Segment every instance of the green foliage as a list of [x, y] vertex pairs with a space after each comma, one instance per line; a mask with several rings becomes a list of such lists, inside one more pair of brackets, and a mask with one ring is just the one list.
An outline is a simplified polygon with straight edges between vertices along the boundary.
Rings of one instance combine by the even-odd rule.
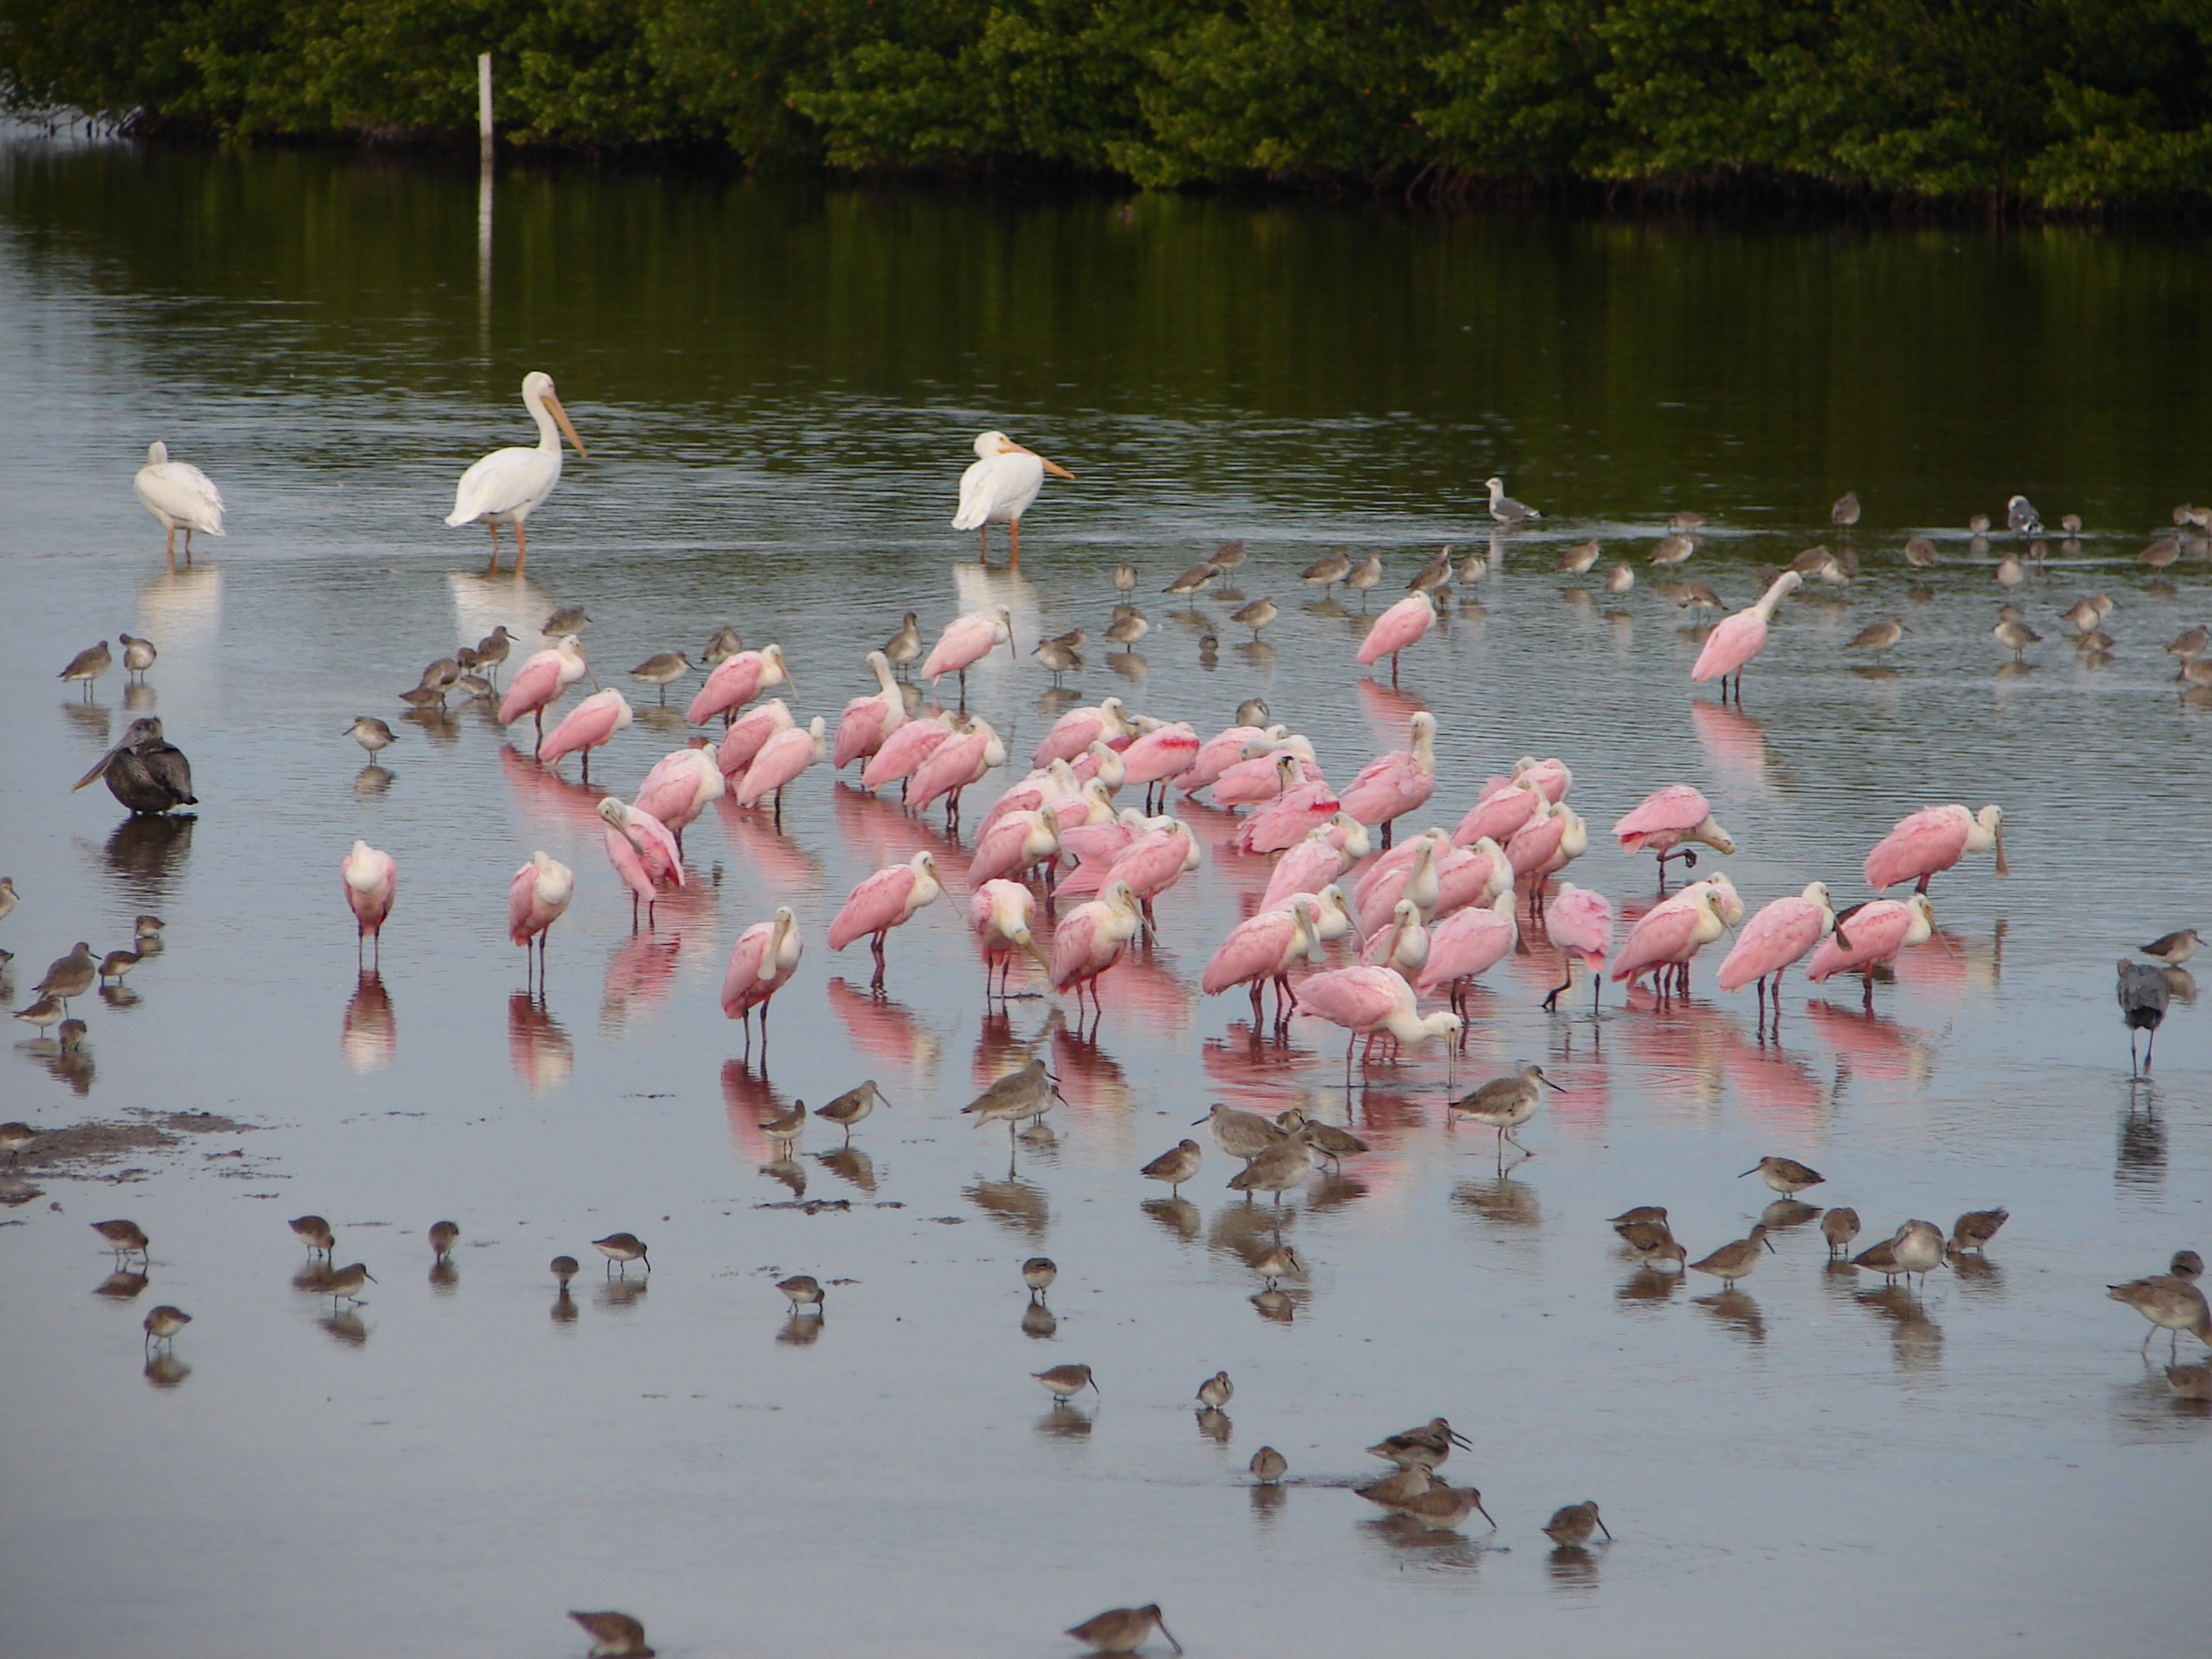
[[1150, 188], [1263, 180], [1401, 182], [1432, 178], [1708, 185], [1747, 178], [1927, 197], [1978, 197], [2076, 208], [2211, 195], [2212, 0], [0, 0], [0, 96], [16, 107], [64, 104], [114, 117], [191, 124], [226, 135], [466, 133], [474, 122], [474, 54], [495, 53], [501, 131], [517, 142], [594, 145], [677, 141], [719, 143], [750, 165], [963, 171], [1024, 166], [1118, 175]]

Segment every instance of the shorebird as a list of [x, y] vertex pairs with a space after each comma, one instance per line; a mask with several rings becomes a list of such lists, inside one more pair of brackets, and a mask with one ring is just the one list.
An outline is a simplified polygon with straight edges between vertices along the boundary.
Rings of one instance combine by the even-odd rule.
[[666, 687], [693, 671], [693, 665], [684, 653], [679, 651], [656, 653], [628, 672], [630, 677], [659, 688], [660, 705], [666, 703]]
[[1848, 1252], [1850, 1245], [1862, 1231], [1860, 1217], [1855, 1209], [1845, 1207], [1829, 1208], [1822, 1217], [1820, 1230], [1832, 1260]]
[[653, 1659], [654, 1650], [646, 1644], [644, 1626], [639, 1620], [617, 1611], [570, 1611], [568, 1616], [592, 1638], [592, 1654], [609, 1659]]
[[1234, 1386], [1226, 1371], [1221, 1370], [1200, 1382], [1194, 1397], [1203, 1407], [1218, 1410], [1224, 1407], [1234, 1395]]
[[1558, 573], [1579, 575], [1585, 574], [1593, 567], [1602, 553], [1602, 544], [1595, 538], [1567, 549], [1561, 556], [1557, 567]]
[[962, 1110], [963, 1115], [972, 1115], [979, 1124], [1005, 1121], [1009, 1126], [1011, 1145], [1017, 1123], [1026, 1119], [1040, 1119], [1048, 1111], [1060, 1091], [1042, 1058], [1036, 1058], [1022, 1067], [999, 1079]]
[[2108, 1287], [2108, 1297], [2136, 1310], [2152, 1323], [2142, 1346], [2145, 1352], [2157, 1329], [2165, 1328], [2170, 1332], [2170, 1352], [2176, 1346], [2179, 1332], [2187, 1331], [2212, 1346], [2212, 1312], [2203, 1292], [2190, 1279], [2170, 1274], [2154, 1276]]
[[1348, 591], [1358, 592], [1362, 595], [1363, 611], [1365, 607], [1367, 593], [1380, 583], [1382, 568], [1382, 555], [1377, 551], [1370, 554], [1366, 559], [1352, 566], [1343, 577], [1343, 583]]
[[1855, 492], [1848, 491], [1831, 506], [1831, 522], [1839, 527], [1850, 527], [1857, 523], [1861, 515], [1861, 507]]
[[2008, 1218], [2008, 1212], [2002, 1207], [1962, 1213], [1955, 1222], [1949, 1248], [1955, 1252], [1982, 1251]]
[[2181, 966], [2193, 957], [2199, 943], [2198, 931], [2194, 927], [2165, 934], [2148, 944], [2138, 947], [2140, 953], [2153, 957], [2170, 966]]
[[1215, 580], [1223, 574], [1219, 567], [1209, 561], [1190, 567], [1168, 584], [1162, 591], [1172, 597], [1188, 597], [1194, 595]]
[[1687, 1264], [1691, 1269], [1710, 1273], [1723, 1279], [1730, 1288], [1757, 1265], [1759, 1252], [1762, 1247], [1771, 1253], [1774, 1248], [1766, 1237], [1766, 1229], [1763, 1224], [1754, 1224], [1747, 1237], [1725, 1244], [1700, 1261]]
[[1850, 650], [1883, 650], [1895, 645], [1904, 631], [1901, 618], [1889, 617], [1870, 623], [1858, 632], [1844, 647]]
[[869, 1079], [830, 1101], [815, 1112], [814, 1115], [844, 1129], [848, 1146], [853, 1127], [871, 1115], [875, 1105], [879, 1102], [888, 1107], [890, 1103], [873, 1079]]
[[1060, 1365], [1031, 1375], [1056, 1400], [1063, 1402], [1088, 1386], [1096, 1394], [1103, 1394], [1097, 1387], [1090, 1367], [1086, 1364], [1073, 1364]]
[[570, 1281], [580, 1272], [580, 1265], [575, 1257], [561, 1254], [551, 1260], [549, 1269], [556, 1279], [562, 1294], [566, 1295]]
[[817, 1279], [811, 1275], [793, 1275], [777, 1281], [775, 1287], [787, 1297], [794, 1312], [807, 1308], [814, 1309], [818, 1314], [825, 1311], [825, 1291]]
[[1634, 1206], [1609, 1219], [1608, 1224], [1617, 1228], [1636, 1223], [1656, 1223], [1664, 1226], [1668, 1221], [1668, 1212], [1664, 1206]]
[[1648, 1263], [1671, 1261], [1680, 1266], [1686, 1266], [1686, 1251], [1663, 1222], [1633, 1222], [1620, 1225], [1615, 1230], [1630, 1249], [1641, 1260]]
[[1036, 1256], [1024, 1261], [1021, 1270], [1024, 1283], [1030, 1291], [1032, 1301], [1042, 1301], [1045, 1293], [1056, 1280], [1058, 1269], [1055, 1263], [1049, 1257]]
[[319, 1215], [307, 1214], [292, 1219], [288, 1225], [307, 1248], [309, 1254], [329, 1257], [334, 1247], [334, 1234], [328, 1221]]
[[60, 1002], [65, 1010], [70, 1000], [92, 989], [98, 977], [99, 965], [87, 942], [78, 941], [67, 956], [52, 962], [34, 990]]
[[434, 1260], [441, 1262], [448, 1261], [460, 1237], [460, 1231], [457, 1224], [449, 1220], [441, 1220], [433, 1224], [428, 1231], [428, 1238], [433, 1248]]
[[1926, 1273], [1936, 1267], [1944, 1265], [1948, 1257], [1942, 1230], [1923, 1219], [1909, 1219], [1901, 1224], [1892, 1242], [1892, 1249], [1900, 1273], [1919, 1275], [1924, 1289]]
[[1111, 584], [1115, 591], [1125, 593], [1135, 591], [1139, 580], [1139, 571], [1134, 564], [1124, 562], [1117, 563], [1111, 573]]
[[146, 1336], [146, 1347], [149, 1352], [156, 1343], [172, 1345], [174, 1334], [191, 1321], [191, 1316], [173, 1305], [163, 1304], [153, 1308], [145, 1317], [143, 1327]]
[[918, 627], [918, 613], [908, 611], [904, 614], [902, 624], [880, 647], [893, 668], [902, 668], [920, 659], [924, 648], [924, 641]]
[[1328, 554], [1308, 565], [1301, 574], [1301, 581], [1321, 586], [1325, 592], [1346, 577], [1351, 568], [1349, 558], [1343, 552]]
[[1303, 1183], [1312, 1167], [1311, 1152], [1303, 1130], [1284, 1137], [1254, 1158], [1226, 1183], [1230, 1189], [1245, 1193], [1249, 1203], [1252, 1193], [1269, 1191], [1279, 1206], [1283, 1193]]
[[341, 735], [350, 736], [372, 758], [397, 740], [390, 726], [381, 720], [364, 715], [358, 716]]
[[1261, 631], [1277, 619], [1279, 613], [1277, 606], [1272, 599], [1263, 597], [1243, 605], [1232, 614], [1230, 620], [1236, 624], [1251, 629], [1254, 641], [1258, 641]]
[[1067, 1630], [1065, 1633], [1089, 1644], [1096, 1653], [1124, 1654], [1135, 1652], [1143, 1644], [1152, 1629], [1157, 1627], [1178, 1656], [1184, 1650], [1164, 1626], [1158, 1604], [1148, 1604], [1141, 1607], [1112, 1608]]
[[2202, 1258], [2197, 1251], [2185, 1249], [2175, 1252], [2170, 1261], [2169, 1273], [2174, 1277], [2192, 1282], [2203, 1277], [2203, 1265]]
[[1448, 1421], [1441, 1417], [1420, 1425], [1394, 1434], [1364, 1449], [1369, 1454], [1398, 1464], [1402, 1469], [1416, 1467], [1431, 1471], [1448, 1460], [1454, 1446], [1471, 1449], [1471, 1443], [1451, 1428]]
[[126, 1219], [116, 1219], [93, 1223], [92, 1226], [107, 1243], [115, 1256], [121, 1257], [137, 1254], [143, 1261], [149, 1261], [147, 1253], [149, 1242], [146, 1235], [135, 1223]]
[[57, 677], [65, 684], [79, 684], [86, 701], [89, 701], [93, 694], [93, 683], [106, 673], [112, 665], [112, 657], [106, 641], [102, 640], [94, 647], [86, 648], [75, 655]]
[[1806, 1165], [1790, 1158], [1768, 1155], [1752, 1169], [1741, 1173], [1739, 1179], [1756, 1173], [1771, 1189], [1786, 1196], [1794, 1196], [1800, 1191], [1824, 1182], [1824, 1177]]
[[1428, 1468], [1419, 1463], [1403, 1465], [1368, 1485], [1354, 1488], [1358, 1495], [1384, 1508], [1395, 1509], [1407, 1500], [1439, 1484]]
[[1462, 1524], [1470, 1512], [1481, 1512], [1495, 1531], [1496, 1522], [1481, 1504], [1480, 1492], [1474, 1488], [1456, 1488], [1438, 1482], [1396, 1503], [1392, 1508], [1433, 1530], [1454, 1529]]
[[1493, 477], [1486, 481], [1486, 487], [1489, 493], [1489, 510], [1493, 519], [1509, 529], [1531, 520], [1543, 516], [1539, 511], [1504, 495], [1502, 477]]
[[99, 983], [105, 986], [111, 979], [119, 984], [123, 978], [143, 960], [142, 953], [134, 951], [118, 950], [110, 952], [100, 961], [97, 975]]
[[317, 1291], [332, 1296], [334, 1307], [337, 1301], [360, 1302], [358, 1291], [365, 1282], [376, 1282], [362, 1263], [356, 1262], [324, 1276], [313, 1286]]
[[1321, 1156], [1340, 1167], [1342, 1158], [1364, 1154], [1371, 1149], [1368, 1143], [1341, 1127], [1309, 1117], [1302, 1107], [1291, 1107], [1278, 1116], [1276, 1122], [1286, 1132], [1304, 1129], [1308, 1144]]
[[1247, 1467], [1260, 1485], [1269, 1486], [1279, 1483], [1288, 1468], [1287, 1461], [1281, 1453], [1272, 1446], [1263, 1445], [1254, 1455]]
[[775, 1145], [774, 1149], [779, 1157], [787, 1156], [792, 1145], [803, 1136], [808, 1113], [804, 1100], [795, 1100], [788, 1111], [763, 1121], [760, 1126], [763, 1134]]
[[1585, 1544], [1595, 1530], [1601, 1532], [1609, 1542], [1612, 1536], [1601, 1519], [1595, 1500], [1586, 1500], [1583, 1503], [1562, 1506], [1541, 1528], [1557, 1547], [1562, 1548], [1577, 1548]]
[[1923, 568], [1933, 565], [1938, 554], [1935, 544], [1926, 537], [1916, 536], [1908, 538], [1904, 545], [1903, 553], [1907, 563], [1914, 568]]
[[1175, 1146], [1146, 1164], [1139, 1173], [1145, 1178], [1170, 1184], [1172, 1195], [1178, 1197], [1180, 1185], [1194, 1177], [1202, 1161], [1202, 1149], [1195, 1140], [1185, 1137]]
[[128, 673], [143, 680], [144, 675], [157, 659], [158, 650], [150, 641], [125, 633], [118, 633], [118, 641], [125, 647], [124, 663]]
[[1285, 1138], [1287, 1132], [1261, 1115], [1237, 1110], [1222, 1103], [1215, 1103], [1207, 1115], [1194, 1121], [1193, 1127], [1209, 1124], [1217, 1143], [1230, 1155], [1249, 1162]]
[[1502, 1165], [1503, 1146], [1510, 1141], [1526, 1154], [1533, 1156], [1511, 1132], [1534, 1117], [1545, 1087], [1565, 1093], [1563, 1087], [1547, 1078], [1540, 1066], [1527, 1062], [1512, 1076], [1494, 1079], [1453, 1103], [1450, 1109], [1455, 1118], [1470, 1119], [1494, 1128], [1498, 1134], [1498, 1154]]
[[42, 1032], [64, 1019], [64, 1006], [54, 997], [42, 995], [23, 1008], [14, 1012], [13, 1018], [24, 1021]]
[[[2171, 998], [2171, 987], [2165, 967], [2121, 960], [2118, 963], [2117, 997], [2130, 1040], [2131, 1073], [2136, 1075], [2147, 1074], [2150, 1069], [2156, 1033], [2165, 1017]], [[2136, 1058], [2136, 1032], [2147, 1031], [2150, 1036], [2139, 1063]]]
[[0, 1152], [7, 1152], [11, 1161], [21, 1150], [37, 1139], [38, 1132], [28, 1123], [19, 1121], [0, 1123]]
[[1851, 1260], [1850, 1264], [1853, 1267], [1882, 1273], [1887, 1283], [1893, 1282], [1901, 1270], [1896, 1256], [1896, 1238], [1894, 1235], [1867, 1249]]
[[625, 1279], [628, 1266], [631, 1261], [644, 1261], [647, 1273], [651, 1271], [647, 1245], [631, 1233], [617, 1232], [592, 1242], [607, 1260], [611, 1275], [616, 1264], [620, 1264]]

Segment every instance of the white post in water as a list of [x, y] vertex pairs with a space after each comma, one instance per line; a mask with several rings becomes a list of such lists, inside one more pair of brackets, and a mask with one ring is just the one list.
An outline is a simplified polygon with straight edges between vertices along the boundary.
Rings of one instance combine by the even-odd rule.
[[483, 52], [477, 57], [478, 88], [478, 118], [481, 161], [489, 165], [492, 158], [494, 145], [492, 58], [490, 53]]

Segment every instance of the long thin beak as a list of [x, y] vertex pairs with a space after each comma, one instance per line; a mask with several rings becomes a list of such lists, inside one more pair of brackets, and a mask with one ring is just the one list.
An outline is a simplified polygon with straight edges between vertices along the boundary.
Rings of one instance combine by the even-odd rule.
[[1601, 1516], [1594, 1516], [1592, 1519], [1595, 1520], [1600, 1530], [1603, 1532], [1607, 1540], [1612, 1541], [1610, 1532], [1603, 1522]]
[[1093, 1389], [1094, 1393], [1103, 1399], [1103, 1391], [1099, 1390], [1094, 1378], [1089, 1380], [1088, 1385]]
[[1759, 1166], [1755, 1166], [1752, 1169], [1741, 1173], [1737, 1178], [1741, 1178], [1758, 1172]]
[[1480, 1512], [1483, 1513], [1486, 1518], [1490, 1523], [1493, 1531], [1497, 1530], [1497, 1523], [1478, 1498], [1474, 1504], [1475, 1509]]
[[82, 789], [100, 777], [112, 760], [124, 751], [124, 745], [118, 745], [107, 752], [88, 773], [71, 787], [71, 793]]
[[1995, 872], [2001, 877], [2008, 877], [2009, 872], [2004, 849], [2001, 824], [1995, 833]]
[[380, 1282], [375, 1279], [374, 1275], [367, 1273], [364, 1269], [364, 1277], [371, 1282]]
[[1192, 1127], [1197, 1127], [1210, 1121], [1210, 1113], [1208, 1116], [1193, 1121]]
[[1778, 1253], [1770, 1239], [1763, 1237], [1761, 1241], [1771, 1253]]
[[1169, 1640], [1176, 1653], [1180, 1655], [1185, 1652], [1182, 1645], [1167, 1629], [1164, 1624], [1155, 1620], [1156, 1626], [1164, 1638]]
[[1558, 1084], [1548, 1078], [1545, 1077], [1539, 1079], [1547, 1086], [1553, 1088], [1555, 1091], [1566, 1092], [1563, 1085]]
[[588, 453], [557, 396], [550, 392], [545, 394], [544, 401], [580, 456], [587, 456]]
[[1463, 1449], [1472, 1449], [1472, 1442], [1456, 1431], [1452, 1431], [1449, 1436], [1451, 1442]]
[[1050, 969], [1049, 959], [1031, 937], [1025, 935], [1020, 941], [1023, 949], [1039, 968], [1048, 973]]

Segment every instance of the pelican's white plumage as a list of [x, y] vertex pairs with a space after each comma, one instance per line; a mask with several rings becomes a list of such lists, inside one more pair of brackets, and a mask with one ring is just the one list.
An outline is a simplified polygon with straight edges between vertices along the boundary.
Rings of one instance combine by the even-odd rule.
[[980, 434], [973, 446], [979, 459], [963, 473], [957, 512], [951, 523], [954, 529], [975, 529], [981, 536], [981, 558], [988, 560], [988, 524], [994, 521], [1009, 524], [1012, 560], [1018, 562], [1018, 520], [1039, 495], [1045, 473], [1072, 479], [1073, 473], [1016, 443], [1000, 431]]
[[524, 524], [530, 514], [548, 498], [562, 476], [561, 434], [564, 432], [580, 456], [587, 453], [556, 392], [550, 375], [532, 371], [522, 381], [522, 398], [540, 434], [538, 445], [497, 449], [471, 465], [458, 482], [454, 509], [444, 522], [454, 527], [479, 520], [486, 524], [493, 540], [492, 569], [498, 568], [498, 525], [512, 525], [518, 549], [514, 569], [520, 573], [527, 553]]
[[134, 491], [141, 503], [168, 532], [167, 551], [173, 557], [176, 531], [181, 527], [185, 532], [187, 560], [191, 558], [191, 536], [195, 531], [219, 537], [225, 536], [222, 522], [225, 507], [218, 489], [201, 470], [191, 464], [169, 460], [165, 442], [155, 441], [149, 446], [147, 462], [134, 478]]

